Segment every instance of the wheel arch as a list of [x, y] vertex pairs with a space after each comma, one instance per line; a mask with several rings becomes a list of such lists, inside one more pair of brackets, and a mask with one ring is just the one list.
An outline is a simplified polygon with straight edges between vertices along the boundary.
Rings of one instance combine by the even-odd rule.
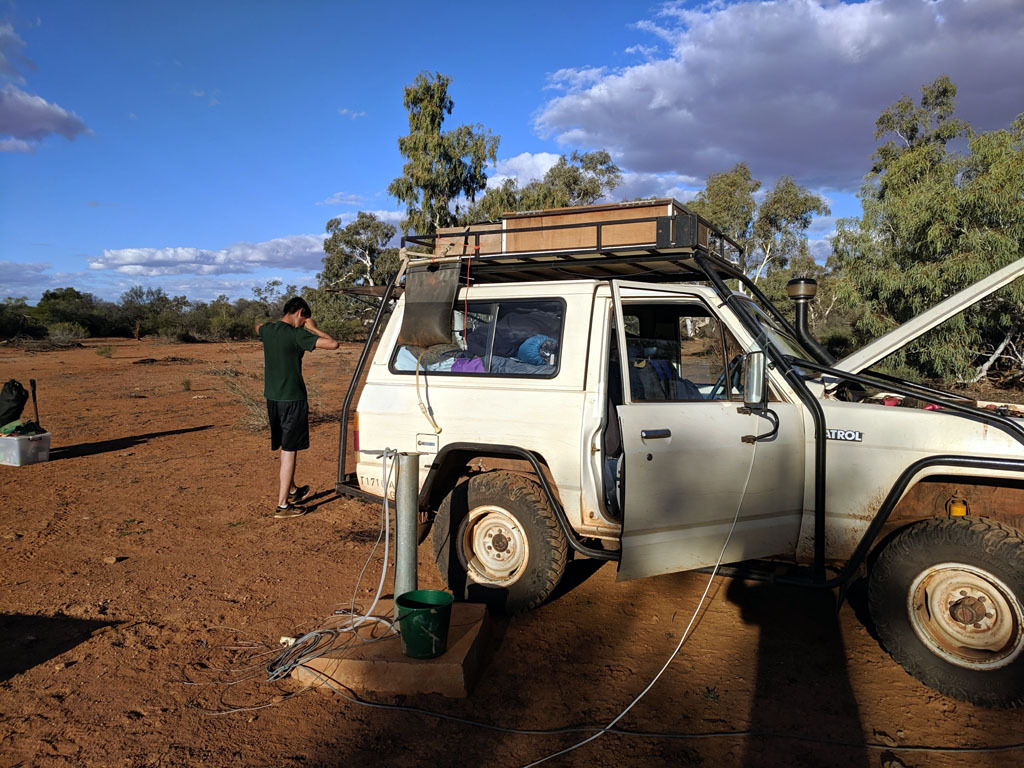
[[991, 518], [1024, 532], [1024, 474], [993, 476], [937, 466], [931, 468], [926, 475], [918, 477], [895, 506], [889, 520], [894, 523], [904, 523], [929, 517], [955, 516], [950, 512], [954, 501], [964, 501], [966, 515]]
[[475, 474], [472, 470], [473, 461], [479, 461], [484, 471], [501, 469], [530, 477], [541, 487], [570, 546], [577, 553], [597, 559], [608, 560], [618, 559], [618, 552], [587, 547], [569, 523], [547, 463], [541, 454], [513, 445], [459, 442], [443, 446], [432, 463], [420, 491], [419, 502], [420, 509], [437, 509], [447, 494], [465, 477]]
[[977, 471], [983, 467], [940, 463], [930, 464], [916, 473], [908, 469], [908, 486], [876, 532], [866, 557], [869, 567], [888, 543], [907, 527], [926, 520], [957, 517], [952, 510], [954, 500], [963, 501], [967, 507], [965, 517], [981, 517], [995, 520], [1024, 533], [1024, 467], [1015, 471], [984, 475]]
[[421, 488], [419, 502], [421, 508], [436, 509], [448, 493], [463, 479], [482, 472], [504, 470], [536, 478], [543, 476], [557, 507], [561, 509], [561, 500], [546, 461], [542, 455], [512, 446], [493, 444], [453, 443], [443, 447], [435, 457]]
[[[1024, 459], [943, 454], [925, 457], [911, 464], [900, 474], [879, 506], [849, 558], [836, 576], [823, 580], [792, 579], [778, 578], [779, 583], [790, 583], [823, 588], [843, 587], [861, 574], [864, 565], [869, 565], [894, 534], [915, 523], [934, 518], [934, 515], [893, 518], [893, 513], [914, 486], [929, 478], [952, 477], [961, 482], [963, 478], [974, 478], [976, 486], [982, 478], [1003, 478], [1005, 482], [1024, 483]], [[907, 510], [914, 509], [908, 504]]]

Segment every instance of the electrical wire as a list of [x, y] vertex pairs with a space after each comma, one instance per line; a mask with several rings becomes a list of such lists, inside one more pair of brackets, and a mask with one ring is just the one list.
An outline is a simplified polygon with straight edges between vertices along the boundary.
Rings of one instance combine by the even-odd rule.
[[524, 729], [498, 725], [410, 706], [373, 702], [345, 692], [343, 684], [319, 670], [305, 667], [318, 681], [349, 702], [371, 708], [406, 712], [513, 735], [542, 736], [587, 732], [608, 733], [615, 735], [646, 738], [660, 738], [682, 740], [697, 740], [719, 738], [767, 738], [865, 749], [916, 752], [957, 753], [994, 753], [1024, 750], [1024, 743], [1019, 743], [986, 747], [950, 747], [923, 745], [907, 745], [903, 746], [873, 742], [860, 742], [772, 731], [750, 730], [732, 730], [693, 732], [678, 732], [648, 731], [580, 725], [546, 729]]
[[[352, 630], [366, 624], [385, 624], [389, 633], [378, 637], [358, 638], [364, 644], [386, 639], [396, 630], [387, 617], [371, 615], [379, 600], [387, 570], [388, 532], [390, 519], [387, 492], [390, 475], [386, 465], [390, 458], [392, 471], [397, 452], [389, 449], [382, 453], [384, 493], [381, 533], [362, 568], [353, 590], [351, 607], [336, 611], [334, 616], [347, 616], [350, 622], [343, 627], [315, 630], [300, 638], [267, 668], [268, 680], [279, 680], [290, 675], [293, 669], [300, 667], [343, 698], [361, 707], [410, 713], [514, 735], [543, 736], [571, 733], [592, 733], [590, 737], [528, 765], [533, 766], [575, 750], [605, 733], [646, 738], [697, 739], [720, 738], [768, 738], [843, 746], [853, 749], [882, 750], [917, 753], [962, 754], [1004, 753], [1024, 750], [1024, 743], [1004, 744], [993, 746], [937, 746], [917, 744], [899, 745], [874, 742], [860, 742], [773, 731], [740, 730], [680, 732], [664, 731], [644, 731], [614, 727], [653, 686], [671, 664], [687, 639], [711, 588], [738, 520], [740, 507], [753, 471], [757, 448], [754, 442], [750, 466], [743, 482], [743, 490], [725, 541], [709, 580], [679, 642], [666, 663], [623, 712], [605, 726], [567, 726], [559, 728], [513, 728], [407, 706], [370, 701], [345, 692], [341, 683], [321, 671], [308, 666], [308, 662], [330, 650], [337, 650], [335, 642], [341, 632], [352, 632], [352, 639], [359, 637]], [[368, 611], [363, 614], [355, 613], [355, 599], [359, 585], [383, 537], [385, 544], [385, 558], [377, 593]], [[273, 707], [313, 688], [309, 684], [299, 690], [252, 707], [239, 707], [218, 711], [203, 710], [206, 715], [217, 716], [259, 711]], [[187, 685], [232, 685], [254, 679], [255, 675], [227, 683], [183, 681]], [[254, 658], [278, 651], [271, 650], [255, 654]], [[238, 671], [243, 672], [261, 666], [254, 665]], [[253, 649], [265, 644], [254, 641]], [[276, 676], [269, 676], [272, 667]]]
[[[623, 729], [614, 727], [654, 686], [681, 650], [699, 616], [735, 529], [754, 465], [757, 445], [755, 441], [742, 493], [727, 536], [699, 601], [677, 645], [666, 662], [650, 682], [623, 711], [605, 726], [570, 726], [548, 729], [520, 729], [483, 722], [409, 706], [372, 702], [346, 693], [339, 682], [307, 664], [330, 650], [337, 650], [335, 643], [341, 632], [353, 633], [349, 645], [357, 638], [365, 644], [386, 639], [396, 631], [389, 618], [371, 615], [380, 598], [387, 571], [389, 538], [388, 460], [391, 459], [391, 472], [399, 452], [387, 448], [381, 453], [384, 496], [382, 510], [382, 529], [364, 564], [356, 583], [350, 609], [336, 611], [335, 616], [349, 617], [349, 623], [341, 627], [317, 629], [305, 634], [267, 666], [268, 681], [284, 679], [297, 667], [301, 667], [334, 692], [351, 703], [372, 708], [407, 712], [509, 734], [539, 736], [579, 733], [592, 733], [589, 737], [571, 746], [527, 764], [526, 768], [530, 768], [579, 748], [606, 733], [623, 736], [689, 740], [720, 738], [766, 738], [864, 749], [951, 754], [966, 753], [998, 753], [1024, 750], [1024, 743], [982, 747], [950, 747], [919, 745], [898, 745], [840, 740], [771, 731], [740, 730], [696, 732], [666, 732]], [[355, 600], [363, 575], [383, 537], [385, 544], [383, 569], [375, 596], [368, 611], [359, 615], [355, 609]], [[311, 689], [311, 684], [265, 704], [218, 711], [203, 710], [205, 714], [217, 716], [254, 711], [275, 706]], [[354, 630], [367, 623], [384, 623], [390, 632], [378, 637], [360, 638]], [[256, 678], [252, 675], [229, 683], [182, 681], [187, 685], [233, 685]], [[265, 651], [252, 658], [257, 658], [277, 651]], [[256, 664], [237, 671], [244, 671], [261, 665]], [[253, 649], [266, 644], [258, 643]]]
[[[388, 488], [398, 454], [397, 450], [386, 448], [381, 454], [382, 465], [383, 501], [380, 533], [365, 561], [353, 590], [350, 609], [335, 612], [334, 617], [348, 620], [338, 627], [321, 627], [313, 630], [296, 639], [293, 643], [278, 654], [266, 667], [268, 681], [276, 681], [289, 677], [294, 669], [322, 656], [328, 652], [344, 650], [358, 640], [364, 642], [374, 642], [384, 637], [361, 638], [358, 631], [364, 625], [372, 630], [371, 625], [384, 624], [387, 629], [387, 636], [396, 632], [393, 622], [386, 617], [373, 614], [382, 594], [389, 564], [390, 514]], [[373, 601], [365, 613], [360, 614], [355, 611], [356, 596], [363, 577], [382, 539], [384, 543], [382, 571]], [[338, 640], [347, 633], [347, 640], [339, 648]]]
[[752, 443], [752, 452], [748, 470], [732, 522], [716, 562], [703, 593], [693, 614], [677, 645], [664, 664], [646, 687], [613, 719], [604, 728], [585, 739], [571, 746], [529, 763], [523, 768], [531, 768], [553, 758], [566, 754], [598, 738], [612, 728], [650, 691], [677, 656], [686, 640], [689, 638], [691, 630], [700, 613], [722, 561], [735, 529], [754, 465], [756, 454], [757, 442]]
[[[389, 498], [388, 491], [390, 480], [398, 454], [397, 450], [385, 448], [381, 455], [382, 465], [382, 487], [383, 493], [381, 531], [373, 547], [365, 560], [353, 591], [350, 613], [355, 616], [355, 606], [356, 596], [364, 574], [383, 537], [384, 540], [384, 554], [382, 571], [376, 594], [372, 603], [365, 615], [371, 615], [379, 599], [387, 572], [389, 545]], [[388, 469], [388, 459], [390, 459], [392, 468]], [[355, 626], [363, 622], [359, 621]]]

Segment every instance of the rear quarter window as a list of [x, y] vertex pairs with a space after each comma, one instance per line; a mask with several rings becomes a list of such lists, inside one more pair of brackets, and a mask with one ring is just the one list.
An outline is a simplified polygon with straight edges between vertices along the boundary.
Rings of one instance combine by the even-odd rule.
[[478, 300], [457, 304], [452, 315], [452, 338], [450, 343], [423, 348], [402, 345], [396, 346], [388, 368], [395, 374], [414, 374], [418, 370], [432, 375], [553, 378], [558, 373], [560, 363], [565, 303], [559, 299], [513, 299], [509, 300]]

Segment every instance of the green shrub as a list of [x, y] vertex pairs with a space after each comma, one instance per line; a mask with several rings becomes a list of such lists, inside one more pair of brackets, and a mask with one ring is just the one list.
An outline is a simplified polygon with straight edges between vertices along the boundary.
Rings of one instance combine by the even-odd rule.
[[224, 316], [214, 316], [210, 322], [210, 332], [216, 339], [247, 339], [253, 337], [255, 321], [251, 322], [248, 318]]
[[51, 341], [56, 344], [61, 345], [71, 345], [75, 343], [80, 339], [88, 337], [89, 334], [86, 328], [77, 322], [58, 322], [48, 325], [48, 334]]
[[19, 337], [26, 337], [36, 339], [40, 339], [46, 336], [46, 327], [32, 315], [33, 308], [28, 306], [24, 297], [9, 297], [0, 302], [0, 339], [9, 339]]
[[113, 353], [113, 347], [110, 345], [103, 345], [96, 348], [96, 354], [102, 357], [111, 358]]

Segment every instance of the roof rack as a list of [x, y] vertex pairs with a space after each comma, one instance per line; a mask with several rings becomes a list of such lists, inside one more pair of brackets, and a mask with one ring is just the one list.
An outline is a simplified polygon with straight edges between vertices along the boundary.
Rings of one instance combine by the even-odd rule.
[[[706, 274], [694, 261], [699, 254], [724, 279], [743, 279], [738, 263], [742, 248], [733, 240], [675, 200], [668, 198], [624, 203], [504, 214], [501, 221], [441, 229], [436, 235], [408, 235], [401, 240], [412, 270], [445, 261], [461, 261], [463, 277], [475, 283], [490, 283], [579, 279], [626, 279], [657, 282], [682, 282], [706, 279]], [[409, 247], [420, 247], [428, 252], [409, 251]]]

